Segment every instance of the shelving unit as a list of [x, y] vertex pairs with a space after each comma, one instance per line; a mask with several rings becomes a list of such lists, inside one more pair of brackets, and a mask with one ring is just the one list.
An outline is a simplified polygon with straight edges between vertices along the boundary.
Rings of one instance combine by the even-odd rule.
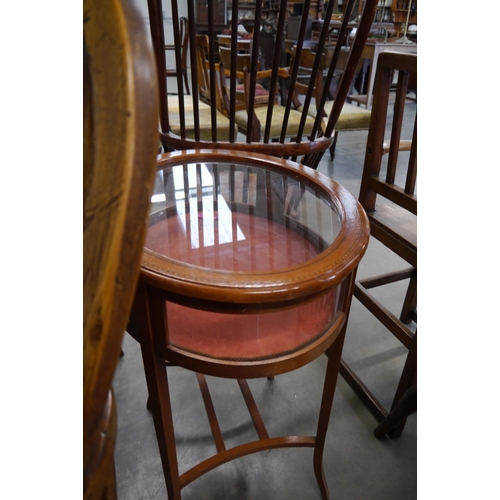
[[[314, 19], [321, 19], [323, 14], [324, 6], [324, 0], [312, 0], [310, 6], [309, 15]], [[298, 1], [293, 0], [288, 2], [288, 11], [291, 13], [298, 12], [294, 9], [300, 9], [300, 5], [304, 5], [304, 0], [296, 0]]]
[[[222, 30], [227, 23], [226, 14], [226, 8], [227, 0], [215, 0], [214, 13], [214, 19], [216, 30]], [[204, 27], [208, 27], [208, 13], [207, 4], [206, 0], [197, 0], [196, 5], [196, 22], [201, 31]]]
[[[354, 6], [352, 13], [350, 22], [356, 22], [356, 19], [360, 18], [363, 8], [364, 0], [358, 0], [357, 5]], [[333, 12], [335, 13], [340, 12], [344, 13], [346, 9], [348, 1], [337, 0], [337, 7], [334, 6]], [[328, 0], [333, 1], [335, 0]]]
[[[232, 0], [216, 0], [214, 15], [215, 19], [216, 30], [221, 31], [231, 23], [232, 17]], [[243, 1], [238, 3], [238, 23], [250, 30], [254, 23], [256, 6], [256, 1], [254, 0]], [[197, 23], [200, 27], [208, 25], [208, 19], [207, 4], [206, 0], [197, 0]]]
[[[410, 0], [381, 0], [373, 23], [385, 24], [394, 23], [394, 31], [396, 36], [402, 36], [407, 18]], [[232, 0], [216, 0], [215, 9], [215, 20], [216, 30], [221, 31], [231, 22], [232, 12]], [[249, 0], [239, 3], [238, 14], [239, 24], [250, 30], [253, 25], [255, 14], [256, 0]], [[197, 0], [196, 8], [197, 24], [200, 28], [208, 26], [208, 16], [206, 0]], [[311, 0], [309, 15], [315, 20], [322, 19], [328, 0]], [[288, 4], [288, 10], [291, 15], [299, 12], [305, 0], [290, 0]], [[417, 0], [412, 0], [410, 10], [409, 25], [417, 23]], [[263, 0], [263, 12], [275, 12], [276, 1]], [[334, 13], [342, 13], [347, 2], [344, 0], [329, 0], [335, 2]], [[353, 21], [361, 14], [364, 1], [360, 0], [353, 10]]]
[[377, 9], [374, 20], [374, 23], [392, 23], [392, 6], [393, 0], [380, 0]]
[[409, 25], [413, 24], [417, 24], [417, 0], [411, 0], [411, 8], [410, 5], [410, 0], [392, 0], [392, 9], [391, 7], [393, 18], [395, 31], [397, 36], [403, 35], [405, 26], [408, 16], [408, 8], [410, 7], [410, 15], [408, 21]]
[[[250, 28], [254, 24], [256, 5], [256, 1], [247, 1], [245, 2], [238, 2], [238, 20], [239, 24], [243, 25], [248, 31]], [[226, 19], [228, 24], [232, 21], [232, 0], [227, 0], [227, 15]]]

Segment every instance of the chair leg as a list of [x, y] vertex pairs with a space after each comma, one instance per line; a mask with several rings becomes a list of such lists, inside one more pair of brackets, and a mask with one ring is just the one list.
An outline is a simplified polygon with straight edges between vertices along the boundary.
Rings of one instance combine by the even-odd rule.
[[[396, 410], [397, 406], [410, 388], [417, 385], [417, 335], [415, 332], [415, 336], [410, 346], [408, 354], [398, 386], [396, 391], [391, 409], [389, 414]], [[397, 423], [388, 433], [391, 438], [397, 438], [401, 436], [406, 423], [406, 417], [402, 417]], [[415, 399], [415, 405], [416, 403], [416, 397]]]
[[[388, 433], [391, 438], [396, 438], [401, 436], [406, 422], [406, 418], [402, 418], [395, 423], [394, 428], [385, 429], [386, 424], [382, 423], [389, 413], [393, 412], [407, 390], [414, 385], [416, 385], [417, 371], [417, 334], [415, 333], [410, 339], [409, 350], [393, 401], [390, 411], [386, 410], [369, 389], [350, 367], [343, 360], [340, 369], [340, 373], [364, 404], [382, 426], [376, 433]], [[358, 299], [362, 300], [363, 296], [355, 295]], [[356, 288], [357, 292], [362, 288]], [[398, 321], [395, 317], [393, 321]], [[363, 301], [361, 302], [366, 305]]]
[[314, 471], [323, 500], [329, 499], [328, 487], [324, 473], [323, 464], [323, 454], [326, 437], [337, 382], [341, 360], [341, 356], [346, 330], [346, 324], [339, 336], [327, 352], [328, 360], [318, 423], [313, 457]]
[[171, 405], [165, 360], [160, 359], [154, 354], [153, 349], [150, 345], [141, 345], [141, 348], [152, 411], [165, 480], [169, 500], [181, 500], [181, 491], [177, 458]]
[[400, 319], [403, 324], [408, 324], [415, 319], [411, 316], [413, 316], [417, 306], [417, 281], [416, 270], [415, 273], [410, 279], [410, 281], [403, 305], [401, 314]]
[[184, 82], [187, 94], [190, 95], [190, 91], [188, 81], [188, 77], [186, 69], [184, 72]]
[[334, 139], [332, 145], [331, 145], [329, 150], [330, 152], [330, 157], [331, 161], [333, 161], [335, 154], [336, 145], [338, 136], [338, 132], [336, 131], [334, 134]]
[[381, 438], [394, 429], [403, 420], [410, 415], [416, 412], [417, 408], [417, 386], [415, 385], [407, 390], [403, 395], [400, 400], [394, 408], [374, 430], [374, 434], [377, 438]]

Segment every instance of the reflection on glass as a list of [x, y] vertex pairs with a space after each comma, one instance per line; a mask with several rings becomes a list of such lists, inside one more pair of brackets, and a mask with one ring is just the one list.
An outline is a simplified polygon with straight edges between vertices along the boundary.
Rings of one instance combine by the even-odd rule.
[[[172, 168], [177, 214], [185, 234], [187, 235], [186, 212], [188, 206], [189, 216], [191, 221], [201, 220], [203, 225], [203, 247], [213, 246], [215, 241], [215, 223], [217, 223], [218, 236], [217, 240], [219, 244], [229, 243], [233, 241], [232, 224], [232, 212], [222, 196], [217, 193], [217, 212], [214, 211], [214, 181], [205, 164], [189, 164], [185, 166], [177, 166]], [[199, 225], [191, 222], [189, 237], [191, 248], [196, 249], [200, 247]], [[240, 241], [246, 239], [240, 227], [236, 224], [236, 240]], [[187, 186], [185, 182], [185, 169], [187, 169]], [[201, 193], [201, 210], [199, 210], [199, 201]]]
[[299, 265], [312, 259], [331, 245], [339, 233], [341, 225], [337, 211], [328, 197], [316, 186], [291, 172], [284, 173], [240, 164], [224, 163], [214, 164], [197, 163], [180, 165], [159, 170], [153, 198], [151, 221], [145, 247], [150, 251], [187, 264], [220, 270], [251, 272], [281, 269]]

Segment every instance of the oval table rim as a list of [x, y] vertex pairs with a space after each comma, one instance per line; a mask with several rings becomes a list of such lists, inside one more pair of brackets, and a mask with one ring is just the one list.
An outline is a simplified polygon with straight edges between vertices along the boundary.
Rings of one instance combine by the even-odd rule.
[[268, 168], [293, 174], [317, 188], [322, 189], [324, 195], [330, 199], [337, 209], [342, 225], [341, 230], [332, 244], [312, 259], [298, 265], [273, 271], [243, 272], [209, 269], [194, 265], [180, 262], [144, 249], [141, 265], [141, 281], [166, 291], [170, 291], [195, 298], [226, 302], [229, 291], [234, 302], [243, 303], [272, 302], [316, 294], [342, 281], [357, 265], [366, 251], [369, 235], [369, 223], [365, 212], [355, 197], [345, 188], [329, 177], [308, 167], [293, 161], [251, 152], [247, 153], [244, 158], [237, 156], [231, 150], [216, 149], [197, 149], [165, 153], [157, 157], [157, 170], [185, 163], [206, 162], [233, 162], [238, 164]]

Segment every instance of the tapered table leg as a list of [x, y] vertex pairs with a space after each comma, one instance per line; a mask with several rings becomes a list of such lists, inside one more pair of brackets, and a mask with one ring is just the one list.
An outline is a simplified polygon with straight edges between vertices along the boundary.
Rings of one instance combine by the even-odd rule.
[[328, 360], [318, 423], [314, 453], [313, 457], [315, 474], [323, 500], [327, 500], [329, 497], [328, 486], [325, 477], [323, 467], [323, 455], [325, 442], [335, 391], [339, 370], [341, 360], [341, 356], [346, 328], [345, 324], [339, 336], [327, 352]]
[[168, 496], [169, 500], [181, 500], [181, 493], [176, 448], [170, 397], [165, 361], [159, 358], [149, 351], [148, 346], [142, 345], [142, 352], [149, 394], [149, 400], [154, 421], [157, 438], [166, 484]]

